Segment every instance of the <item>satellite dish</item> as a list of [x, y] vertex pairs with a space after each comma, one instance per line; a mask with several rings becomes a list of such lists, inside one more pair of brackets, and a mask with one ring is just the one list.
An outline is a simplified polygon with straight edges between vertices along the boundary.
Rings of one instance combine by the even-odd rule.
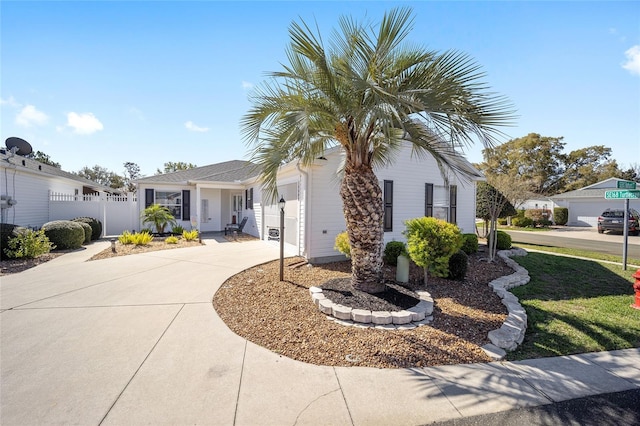
[[10, 137], [5, 140], [6, 147], [10, 150], [16, 148], [15, 153], [22, 156], [26, 156], [32, 152], [32, 147], [28, 142], [23, 139], [16, 137]]

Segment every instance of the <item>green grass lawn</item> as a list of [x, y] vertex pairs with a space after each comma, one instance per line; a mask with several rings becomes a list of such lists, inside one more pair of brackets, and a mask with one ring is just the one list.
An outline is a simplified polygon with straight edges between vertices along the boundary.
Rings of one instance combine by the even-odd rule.
[[[622, 256], [599, 253], [583, 250], [567, 248], [553, 247], [519, 243], [514, 243], [514, 246], [523, 248], [543, 251], [554, 253], [563, 254], [581, 257], [584, 257], [596, 260], [602, 260], [620, 263], [622, 263]], [[640, 259], [629, 257], [627, 257], [627, 265], [636, 265], [640, 266]]]
[[530, 253], [526, 256], [513, 258], [528, 271], [531, 277], [529, 284], [511, 290], [520, 300], [528, 315], [528, 327], [524, 342], [517, 350], [508, 354], [507, 359], [516, 360], [636, 347], [640, 347], [640, 311], [629, 307], [634, 301], [632, 270], [623, 271], [621, 266], [600, 263], [596, 261], [575, 259], [542, 253]]

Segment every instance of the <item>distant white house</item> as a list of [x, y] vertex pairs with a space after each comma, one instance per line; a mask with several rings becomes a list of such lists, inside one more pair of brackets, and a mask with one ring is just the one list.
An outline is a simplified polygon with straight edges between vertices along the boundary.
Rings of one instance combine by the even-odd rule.
[[[177, 172], [137, 179], [139, 212], [154, 202], [169, 208], [184, 228], [193, 226], [203, 232], [224, 230], [226, 223], [240, 223], [246, 216], [247, 221], [243, 231], [265, 240], [271, 235], [277, 235], [280, 219], [277, 201], [264, 198], [258, 170], [253, 164], [245, 161], [230, 161]], [[433, 157], [419, 159], [411, 157], [411, 149], [408, 144], [402, 149], [393, 165], [375, 171], [384, 192], [385, 210], [385, 242], [403, 239], [404, 221], [416, 217], [433, 216], [455, 223], [466, 233], [475, 233], [476, 182], [485, 178], [468, 163], [469, 181], [460, 180], [452, 172], [446, 184]], [[343, 156], [341, 149], [336, 148], [328, 151], [310, 167], [301, 167], [296, 161], [282, 166], [278, 174], [278, 192], [285, 200], [285, 226], [284, 239], [290, 249], [313, 262], [331, 260], [342, 256], [333, 248], [336, 235], [346, 229], [339, 192], [340, 179], [338, 172]]]
[[92, 217], [102, 220], [104, 216], [102, 210], [95, 208], [97, 204], [81, 204], [89, 199], [108, 194], [112, 194], [114, 190], [60, 169], [56, 167], [13, 153], [7, 149], [0, 149], [0, 195], [1, 217], [2, 223], [10, 223], [25, 227], [38, 228], [48, 221], [62, 219], [70, 219], [90, 213]]
[[[597, 217], [604, 211], [609, 208], [613, 208], [624, 209], [624, 200], [611, 200], [605, 199], [605, 191], [618, 190], [618, 182], [624, 180], [617, 178], [610, 178], [576, 190], [549, 197], [558, 207], [568, 207], [569, 219], [567, 225], [572, 226], [580, 226], [597, 227]], [[633, 199], [629, 201], [630, 207], [640, 211], [640, 199]]]

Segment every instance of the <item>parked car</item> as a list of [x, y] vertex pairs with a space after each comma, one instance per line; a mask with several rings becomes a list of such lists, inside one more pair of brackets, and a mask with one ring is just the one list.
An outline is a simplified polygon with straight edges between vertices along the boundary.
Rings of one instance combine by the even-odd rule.
[[[612, 231], [623, 232], [624, 213], [624, 209], [606, 209], [598, 219], [597, 228], [599, 233], [603, 233], [606, 231]], [[629, 235], [638, 235], [640, 232], [640, 214], [634, 209], [629, 209], [628, 214], [629, 219], [628, 223]]]

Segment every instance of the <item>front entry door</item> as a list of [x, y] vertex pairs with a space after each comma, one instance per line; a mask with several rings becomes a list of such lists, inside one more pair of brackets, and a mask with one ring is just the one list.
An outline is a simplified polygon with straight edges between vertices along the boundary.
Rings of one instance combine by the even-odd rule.
[[232, 205], [233, 209], [232, 216], [232, 223], [240, 223], [242, 219], [243, 207], [243, 196], [241, 195], [233, 195], [233, 201]]

